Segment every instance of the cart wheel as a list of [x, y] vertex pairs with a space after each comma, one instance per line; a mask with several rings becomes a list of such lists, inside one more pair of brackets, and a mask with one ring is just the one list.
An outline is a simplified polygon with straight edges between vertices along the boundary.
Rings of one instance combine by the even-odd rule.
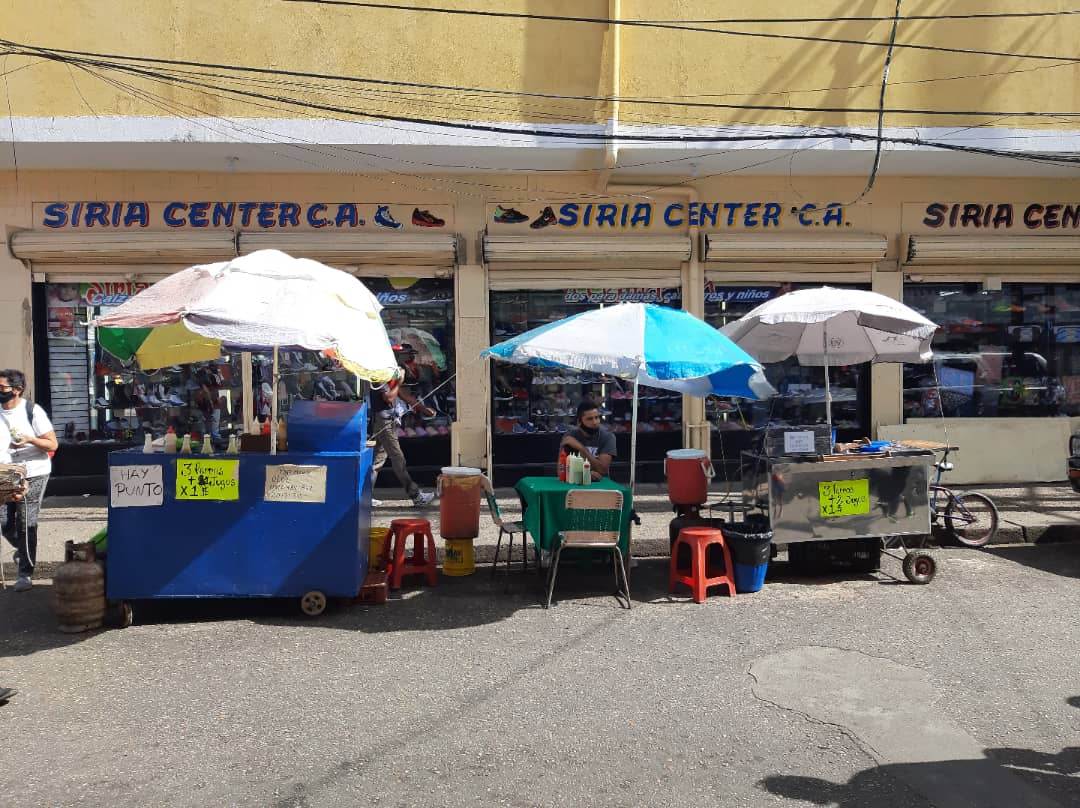
[[300, 600], [300, 607], [304, 614], [314, 617], [323, 613], [327, 606], [327, 598], [323, 592], [316, 590], [305, 593]]
[[914, 551], [908, 553], [904, 558], [902, 564], [903, 572], [910, 582], [917, 584], [927, 584], [936, 576], [936, 563], [933, 557], [928, 553], [920, 551]]
[[118, 624], [119, 628], [129, 628], [133, 623], [133, 610], [131, 604], [126, 601], [121, 601], [118, 605]]

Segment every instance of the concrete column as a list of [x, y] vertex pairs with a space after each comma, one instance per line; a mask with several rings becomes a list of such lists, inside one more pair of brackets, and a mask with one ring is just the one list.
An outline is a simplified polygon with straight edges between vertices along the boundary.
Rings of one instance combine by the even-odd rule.
[[457, 417], [451, 428], [451, 462], [457, 465], [488, 468], [488, 435], [490, 428], [490, 385], [489, 360], [479, 358], [480, 352], [489, 346], [490, 328], [488, 318], [489, 307], [486, 268], [482, 265], [458, 265], [455, 275], [455, 308]]
[[[871, 365], [871, 393], [870, 426], [872, 434], [876, 439], [880, 427], [902, 423], [902, 364], [884, 363]], [[886, 261], [875, 265], [872, 274], [872, 291], [903, 301], [903, 273], [898, 270], [897, 264], [893, 261]]]

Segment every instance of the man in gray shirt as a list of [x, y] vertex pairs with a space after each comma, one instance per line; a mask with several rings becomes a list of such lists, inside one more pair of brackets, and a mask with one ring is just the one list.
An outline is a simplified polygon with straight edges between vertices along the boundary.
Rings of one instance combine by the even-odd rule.
[[591, 467], [592, 479], [596, 481], [608, 476], [611, 463], [617, 453], [615, 435], [601, 426], [601, 419], [597, 403], [589, 399], [582, 399], [577, 408], [577, 425], [563, 436], [560, 446], [570, 452], [576, 452], [589, 462]]

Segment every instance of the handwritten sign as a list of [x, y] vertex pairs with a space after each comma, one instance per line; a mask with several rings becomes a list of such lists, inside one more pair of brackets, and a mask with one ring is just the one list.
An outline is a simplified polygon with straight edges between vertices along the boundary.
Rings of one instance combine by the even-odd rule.
[[266, 472], [264, 501], [324, 503], [326, 495], [327, 466], [319, 466], [286, 464], [266, 467]]
[[790, 431], [784, 433], [784, 454], [811, 453], [815, 452], [815, 438], [814, 431]]
[[110, 467], [110, 502], [113, 508], [159, 506], [163, 504], [163, 492], [162, 469], [161, 465], [124, 465]]
[[177, 459], [176, 498], [180, 500], [229, 500], [234, 501], [239, 499], [239, 460], [217, 460]]
[[855, 479], [854, 480], [823, 482], [819, 483], [819, 493], [820, 515], [825, 518], [865, 514], [870, 512], [869, 479]]

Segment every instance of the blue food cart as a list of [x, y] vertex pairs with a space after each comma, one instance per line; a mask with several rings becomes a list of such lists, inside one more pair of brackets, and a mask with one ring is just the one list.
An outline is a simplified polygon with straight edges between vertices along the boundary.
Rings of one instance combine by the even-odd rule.
[[297, 598], [304, 614], [318, 615], [326, 608], [328, 597], [356, 598], [367, 574], [373, 451], [365, 445], [367, 405], [332, 402], [296, 402], [288, 420], [289, 450], [275, 455], [259, 452], [213, 455], [145, 453], [138, 448], [109, 454], [108, 550], [106, 560], [107, 599], [119, 602], [125, 624], [131, 620], [131, 601], [146, 599], [260, 597]]

